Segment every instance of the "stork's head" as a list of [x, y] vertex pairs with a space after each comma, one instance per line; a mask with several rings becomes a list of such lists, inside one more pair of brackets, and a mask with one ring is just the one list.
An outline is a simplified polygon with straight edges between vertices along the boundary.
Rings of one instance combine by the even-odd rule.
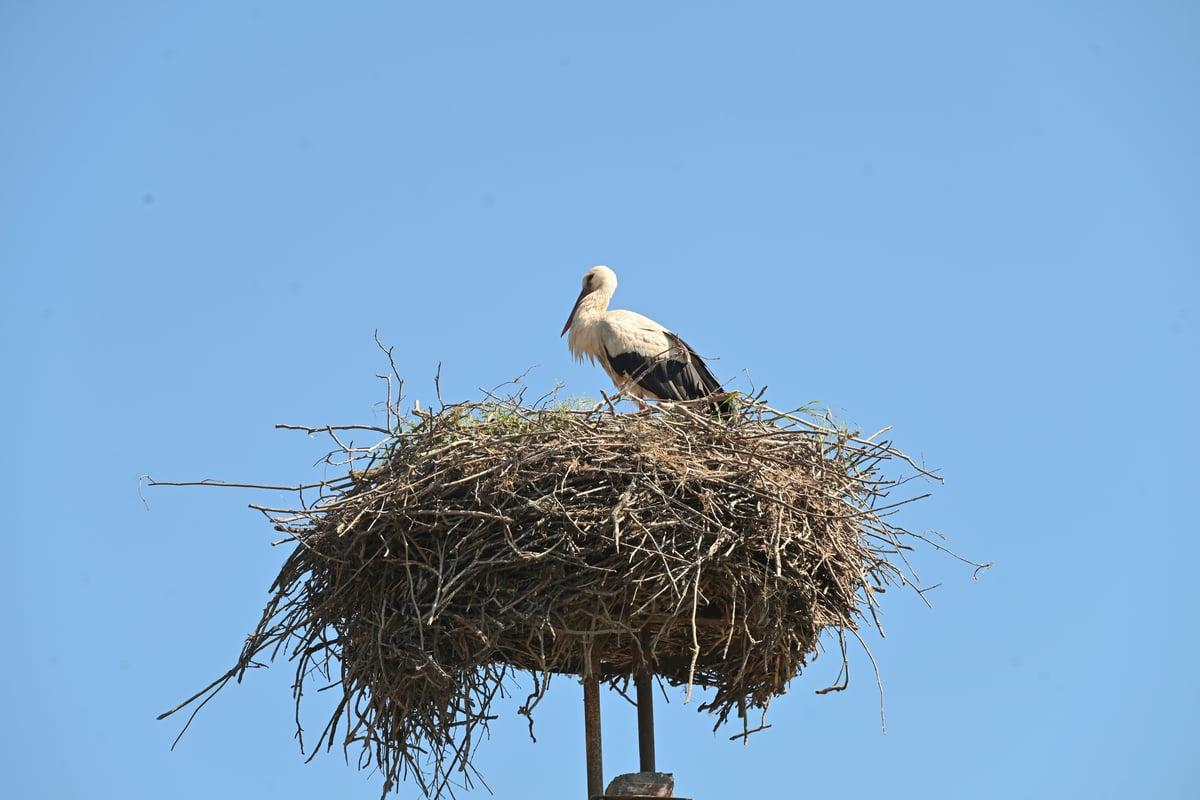
[[588, 296], [595, 294], [601, 303], [601, 311], [606, 307], [617, 286], [617, 279], [615, 273], [606, 266], [600, 265], [592, 268], [585, 274], [582, 280], [582, 289], [574, 305], [560, 336], [565, 335], [573, 323], [575, 316], [581, 305]]

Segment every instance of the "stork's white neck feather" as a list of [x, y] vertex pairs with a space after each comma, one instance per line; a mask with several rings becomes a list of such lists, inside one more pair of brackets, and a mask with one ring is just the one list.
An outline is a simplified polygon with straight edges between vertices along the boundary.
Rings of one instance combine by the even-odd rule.
[[575, 359], [580, 361], [586, 356], [594, 363], [598, 357], [606, 363], [608, 359], [601, 357], [604, 352], [601, 330], [609, 303], [616, 289], [616, 278], [614, 273], [605, 267], [598, 267], [589, 272], [594, 284], [591, 292], [581, 295], [577, 302], [568, 338], [568, 346]]
[[611, 288], [607, 291], [602, 288], [588, 294], [581, 299], [575, 312], [574, 319], [568, 337], [569, 349], [576, 360], [581, 361], [586, 356], [593, 362], [603, 350], [600, 327], [603, 322], [612, 293]]

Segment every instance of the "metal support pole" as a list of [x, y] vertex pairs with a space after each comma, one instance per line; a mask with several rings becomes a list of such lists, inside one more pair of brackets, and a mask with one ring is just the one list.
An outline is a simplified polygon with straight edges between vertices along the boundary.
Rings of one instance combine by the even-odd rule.
[[655, 759], [653, 696], [653, 678], [647, 669], [640, 669], [635, 679], [638, 727], [640, 772], [656, 772]]
[[599, 798], [604, 794], [599, 684], [600, 680], [600, 662], [598, 650], [593, 650], [589, 674], [583, 675], [583, 682], [587, 783], [588, 798]]
[[641, 644], [641, 659], [635, 667], [635, 681], [638, 727], [640, 772], [655, 772], [654, 714], [653, 709], [653, 674], [651, 670], [650, 637], [648, 630], [643, 629], [640, 636]]

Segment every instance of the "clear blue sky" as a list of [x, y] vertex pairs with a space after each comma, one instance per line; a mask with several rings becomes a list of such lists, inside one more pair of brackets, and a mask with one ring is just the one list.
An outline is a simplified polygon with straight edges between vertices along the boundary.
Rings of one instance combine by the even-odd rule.
[[[0, 686], [0, 795], [25, 798], [376, 797], [382, 782], [331, 753], [305, 766], [293, 738], [288, 664], [257, 672], [210, 703], [176, 751], [168, 749], [181, 721], [153, 718], [229, 667], [285, 554], [250, 503], [284, 501], [271, 493], [189, 489], [138, 490], [138, 476], [288, 483], [317, 479], [326, 442], [272, 429], [274, 424], [377, 422], [384, 363], [371, 334], [393, 345], [409, 398], [429, 401], [438, 362], [447, 400], [468, 399], [531, 368], [531, 387], [594, 396], [609, 385], [600, 369], [572, 363], [559, 332], [587, 267], [605, 262], [622, 278], [616, 302], [670, 325], [744, 388], [747, 373], [782, 408], [818, 400], [871, 431], [893, 424], [896, 443], [947, 476], [933, 498], [904, 510], [903, 523], [944, 532], [964, 555], [997, 563], [980, 581], [951, 559], [921, 558], [935, 608], [899, 592], [886, 597], [887, 640], [869, 640], [885, 679], [887, 734], [868, 662], [859, 655], [848, 692], [816, 697], [837, 666], [825, 657], [771, 708], [773, 728], [735, 745], [678, 696], [659, 708], [659, 764], [696, 800], [756, 796], [951, 798], [1193, 796], [1197, 739], [1196, 460], [1197, 273], [1200, 262], [1200, 8], [1191, 2], [829, 3], [120, 3], [0, 1], [0, 343], [5, 373], [7, 574], [0, 595], [10, 623]], [[536, 745], [509, 701], [477, 760], [498, 798], [583, 797], [581, 690], [564, 678], [539, 710]], [[607, 774], [636, 769], [632, 710], [615, 697], [604, 706]], [[315, 697], [307, 728], [315, 737], [324, 700]]]

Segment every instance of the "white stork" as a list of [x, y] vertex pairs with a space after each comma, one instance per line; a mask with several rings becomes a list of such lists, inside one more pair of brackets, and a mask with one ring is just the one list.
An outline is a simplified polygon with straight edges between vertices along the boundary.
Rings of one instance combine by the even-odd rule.
[[[607, 310], [617, 285], [616, 274], [606, 266], [595, 266], [583, 276], [582, 290], [560, 335], [570, 332], [568, 343], [571, 352], [578, 362], [586, 356], [593, 363], [598, 361], [619, 389], [633, 394], [641, 406], [641, 398], [668, 400], [688, 400], [705, 398], [720, 391], [721, 387], [704, 362], [682, 339], [656, 322], [640, 314], [625, 310]], [[713, 404], [712, 411], [719, 413], [719, 404]]]

